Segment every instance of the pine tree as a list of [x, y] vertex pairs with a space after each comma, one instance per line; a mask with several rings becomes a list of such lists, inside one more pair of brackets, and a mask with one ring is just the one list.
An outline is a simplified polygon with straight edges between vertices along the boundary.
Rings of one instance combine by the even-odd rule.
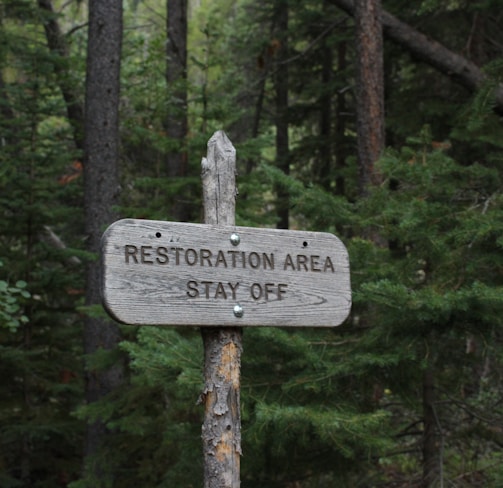
[[[0, 63], [2, 73], [0, 130], [2, 134], [1, 171], [0, 179], [2, 216], [0, 234], [0, 253], [3, 266], [0, 270], [3, 283], [9, 283], [11, 293], [16, 292], [17, 302], [7, 295], [9, 320], [2, 316], [1, 337], [2, 405], [0, 419], [0, 455], [3, 468], [0, 480], [1, 486], [54, 486], [67, 483], [77, 476], [80, 469], [80, 448], [83, 426], [70, 415], [82, 397], [81, 346], [79, 336], [80, 318], [76, 309], [81, 297], [82, 283], [81, 273], [83, 253], [79, 253], [82, 216], [80, 205], [81, 190], [78, 178], [78, 152], [73, 144], [72, 129], [66, 118], [66, 107], [57, 89], [55, 67], [60, 60], [45, 47], [45, 38], [37, 7], [21, 2], [9, 2], [3, 12]], [[69, 169], [76, 171], [71, 179]]]
[[[501, 470], [501, 321], [501, 128], [494, 108], [501, 71], [501, 32], [497, 2], [384, 1], [385, 56], [386, 136], [391, 147], [378, 165], [383, 183], [359, 199], [356, 154], [355, 52], [352, 19], [336, 6], [354, 4], [345, 0], [289, 2], [287, 38], [289, 173], [275, 167], [275, 84], [278, 44], [272, 15], [275, 2], [225, 1], [189, 7], [188, 112], [190, 129], [187, 138], [189, 176], [175, 181], [163, 177], [165, 157], [172, 148], [164, 129], [166, 103], [164, 3], [147, 7], [138, 1], [126, 15], [121, 116], [123, 214], [134, 217], [173, 218], [165, 202], [184, 192], [193, 222], [200, 219], [199, 165], [208, 137], [217, 129], [227, 129], [238, 149], [238, 224], [272, 226], [277, 222], [274, 194], [279, 187], [289, 196], [289, 223], [300, 228], [333, 232], [343, 237], [350, 252], [354, 303], [351, 319], [335, 330], [246, 329], [242, 362], [243, 486], [385, 486], [415, 482], [430, 487], [440, 480], [459, 486], [499, 486], [503, 477]], [[102, 451], [117, 486], [197, 486], [201, 484], [200, 428], [203, 408], [195, 404], [203, 386], [201, 337], [194, 329], [120, 327], [125, 339], [121, 353], [94, 355], [92, 365], [105, 368], [123, 352], [131, 358], [132, 380], [107, 398], [73, 415], [83, 398], [82, 350], [80, 338], [83, 262], [92, 258], [83, 250], [82, 164], [65, 90], [72, 88], [76, 102], [82, 100], [84, 31], [65, 13], [74, 3], [55, 13], [44, 0], [32, 5], [14, 0], [3, 5], [0, 53], [1, 194], [4, 217], [0, 226], [0, 318], [2, 390], [0, 461], [3, 467], [1, 486], [58, 486], [79, 478], [84, 421], [99, 419], [111, 433]], [[467, 73], [483, 73], [484, 81], [468, 89], [414, 57], [420, 55], [398, 35], [422, 31], [472, 62]], [[56, 20], [68, 43], [64, 50], [48, 41], [47, 30]], [[381, 236], [378, 246], [368, 236]]]

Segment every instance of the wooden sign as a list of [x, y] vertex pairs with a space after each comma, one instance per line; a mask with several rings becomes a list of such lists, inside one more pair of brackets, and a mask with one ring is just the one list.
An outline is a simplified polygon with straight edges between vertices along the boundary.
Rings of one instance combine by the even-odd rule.
[[107, 229], [102, 238], [102, 295], [105, 308], [117, 320], [126, 324], [149, 325], [240, 326], [337, 326], [347, 318], [351, 305], [351, 296], [348, 255], [344, 245], [336, 236], [326, 233], [240, 227], [226, 227], [201, 224], [126, 219], [115, 222]]

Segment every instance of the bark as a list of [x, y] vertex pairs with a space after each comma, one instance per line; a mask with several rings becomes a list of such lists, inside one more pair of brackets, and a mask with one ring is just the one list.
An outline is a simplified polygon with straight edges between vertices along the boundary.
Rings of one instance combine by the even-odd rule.
[[[319, 170], [320, 180], [321, 185], [329, 192], [332, 180], [332, 140], [331, 136], [332, 118], [332, 93], [330, 88], [332, 85], [333, 55], [331, 47], [328, 44], [325, 36], [322, 41], [321, 49], [322, 55], [322, 64], [321, 75], [322, 93], [320, 99], [320, 134], [321, 140]], [[324, 0], [323, 5], [325, 13], [327, 13], [327, 2]]]
[[[449, 77], [455, 82], [463, 86], [471, 92], [475, 92], [487, 82], [488, 78], [477, 65], [464, 57], [450, 50], [440, 43], [419, 32], [409, 25], [401, 21], [386, 11], [382, 11], [382, 24], [385, 37], [408, 50], [415, 58], [428, 64], [440, 72]], [[494, 89], [495, 111], [499, 114], [503, 114], [503, 84], [499, 83]], [[356, 3], [352, 0], [328, 0], [354, 17]]]
[[[202, 430], [204, 465], [204, 488], [238, 488], [240, 483], [241, 428], [240, 411], [240, 370], [242, 346], [242, 328], [201, 328], [204, 345], [205, 356], [204, 365], [205, 386], [202, 396], [205, 406], [204, 420]], [[236, 193], [235, 176], [236, 168], [234, 147], [225, 134], [221, 131], [215, 133], [208, 143], [208, 151], [207, 158], [203, 158], [202, 165], [203, 195], [206, 224], [234, 226], [235, 222], [235, 201]]]
[[[273, 51], [270, 44], [257, 59], [257, 67], [260, 71], [258, 83], [258, 88], [256, 91], [256, 100], [254, 104], [254, 110], [251, 125], [251, 131], [250, 138], [255, 139], [257, 138], [259, 134], [266, 92], [267, 81], [271, 71]], [[247, 159], [245, 166], [246, 175], [250, 175], [257, 163], [252, 157]], [[253, 74], [250, 74], [249, 78], [253, 78]], [[243, 198], [246, 199], [247, 195], [243, 195]]]
[[[84, 108], [74, 88], [74, 85], [69, 76], [69, 66], [61, 62], [55, 62], [54, 67], [60, 88], [66, 105], [68, 120], [72, 127], [75, 144], [78, 149], [84, 150], [84, 138], [83, 134], [84, 120]], [[44, 28], [49, 49], [55, 54], [59, 55], [62, 59], [68, 61], [69, 55], [69, 48], [65, 37], [57, 20], [52, 4], [51, 0], [38, 0], [38, 7], [46, 13], [46, 18], [44, 22]]]
[[357, 138], [360, 194], [365, 194], [369, 186], [379, 184], [380, 178], [374, 168], [375, 163], [381, 155], [384, 148], [384, 102], [383, 43], [381, 23], [381, 0], [355, 0], [355, 23], [357, 62], [357, 87], [356, 91], [357, 105]]
[[203, 396], [205, 400], [205, 417], [202, 429], [202, 434], [204, 457], [204, 488], [238, 488], [240, 484], [241, 428], [240, 421], [240, 370], [242, 347], [242, 330], [235, 328], [226, 329], [222, 328], [202, 328], [205, 354], [204, 366], [205, 370], [205, 388]]
[[[288, 4], [286, 0], [278, 0], [275, 15], [275, 19], [277, 26], [277, 35], [279, 43], [279, 49], [277, 50], [278, 62], [276, 68], [274, 82], [276, 97], [276, 158], [278, 168], [288, 175], [290, 162], [289, 145], [288, 120], [288, 101], [289, 73], [287, 60], [288, 56]], [[276, 188], [277, 198], [277, 207], [278, 219], [277, 228], [282, 229], [289, 229], [289, 191], [283, 187]]]
[[[339, 89], [337, 94], [335, 140], [335, 149], [336, 171], [335, 184], [336, 182], [335, 193], [338, 195], [345, 195], [345, 184], [344, 169], [346, 165], [347, 150], [346, 145], [346, 137], [345, 133], [346, 125], [347, 110], [344, 90]], [[347, 68], [346, 49], [346, 41], [340, 41], [337, 47], [337, 70], [340, 74]]]
[[437, 433], [437, 422], [435, 408], [435, 397], [434, 374], [432, 369], [428, 368], [423, 374], [423, 465], [422, 488], [429, 488], [435, 485], [438, 481], [440, 477], [440, 458], [439, 439]]
[[[84, 188], [86, 228], [88, 250], [97, 255], [100, 250], [100, 242], [103, 229], [117, 219], [113, 206], [117, 204], [119, 191], [118, 167], [119, 147], [118, 120], [119, 97], [120, 91], [119, 82], [122, 33], [122, 0], [112, 0], [105, 2], [98, 0], [90, 0], [89, 5], [89, 23], [86, 88]], [[113, 350], [121, 339], [118, 326], [105, 319], [87, 316], [85, 321], [84, 338], [85, 355], [90, 355], [101, 349]], [[122, 384], [124, 376], [124, 364], [118, 363], [108, 369], [99, 371], [86, 369], [86, 400], [91, 403], [101, 399]], [[107, 435], [107, 430], [103, 422], [98, 421], [88, 426], [86, 434], [85, 454], [88, 466], [92, 466], [93, 475], [103, 479], [106, 465], [99, 458], [95, 458]], [[100, 304], [101, 275], [99, 260], [87, 264], [86, 305], [91, 306]]]
[[[167, 62], [166, 71], [166, 80], [170, 97], [168, 101], [167, 113], [165, 121], [166, 136], [172, 141], [173, 147], [168, 153], [166, 166], [167, 176], [172, 178], [186, 176], [187, 170], [187, 159], [186, 140], [188, 127], [187, 116], [187, 2], [183, 0], [167, 0], [167, 32], [166, 55]], [[174, 203], [172, 212], [177, 220], [187, 221], [189, 217], [186, 206], [180, 200]]]

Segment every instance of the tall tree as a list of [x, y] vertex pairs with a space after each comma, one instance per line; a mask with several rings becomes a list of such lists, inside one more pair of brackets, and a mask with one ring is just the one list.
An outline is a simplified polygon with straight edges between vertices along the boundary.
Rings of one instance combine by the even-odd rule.
[[39, 8], [45, 12], [44, 27], [45, 32], [49, 49], [54, 53], [60, 57], [59, 62], [54, 64], [54, 68], [61, 91], [66, 104], [68, 120], [73, 129], [74, 140], [77, 148], [83, 151], [83, 129], [84, 121], [83, 108], [70, 76], [69, 75], [69, 56], [70, 52], [66, 36], [63, 33], [60, 25], [57, 19], [51, 0], [37, 0]]
[[[277, 59], [274, 76], [275, 100], [276, 151], [276, 163], [278, 168], [287, 176], [290, 172], [289, 126], [288, 107], [289, 73], [288, 60], [288, 38], [289, 4], [288, 0], [276, 0], [274, 7], [275, 40], [277, 51], [276, 53]], [[277, 205], [278, 220], [277, 227], [284, 229], [289, 228], [289, 202], [288, 193], [284, 187], [279, 187], [277, 191], [278, 204]]]
[[[119, 191], [118, 164], [119, 152], [119, 106], [122, 27], [122, 2], [118, 0], [106, 2], [91, 0], [89, 4], [89, 21], [86, 90], [84, 175], [85, 179], [85, 219], [88, 250], [96, 256], [99, 252], [101, 236], [105, 227], [117, 218], [115, 207], [118, 201]], [[90, 358], [97, 351], [115, 349], [121, 337], [118, 326], [98, 314], [90, 312], [85, 320], [84, 347], [88, 360], [86, 374], [86, 399], [90, 403], [100, 400], [120, 385], [124, 379], [124, 364], [120, 361], [102, 368], [96, 367]], [[106, 476], [105, 462], [97, 456], [107, 434], [107, 430], [102, 418], [88, 424], [85, 448], [87, 466], [97, 479], [94, 486], [100, 486]], [[95, 259], [88, 263], [86, 289], [86, 306], [95, 307], [101, 303], [100, 293], [101, 279], [99, 260]]]
[[[336, 170], [335, 182], [336, 186], [335, 191], [337, 195], [344, 195], [346, 186], [345, 181], [345, 177], [343, 172], [346, 165], [346, 159], [349, 152], [347, 139], [345, 135], [347, 118], [347, 107], [345, 90], [341, 88], [337, 91], [336, 104], [335, 150]], [[337, 45], [337, 69], [340, 74], [344, 73], [347, 67], [347, 46], [348, 42], [344, 39], [339, 41]]]
[[[0, 230], [0, 282], [0, 335], [1, 351], [0, 367], [2, 378], [0, 425], [0, 485], [26, 487], [40, 485], [55, 486], [74, 477], [80, 468], [80, 424], [70, 415], [82, 397], [78, 379], [81, 339], [75, 307], [76, 296], [70, 297], [68, 291], [81, 288], [78, 264], [67, 264], [68, 250], [57, 247], [47, 233], [71, 231], [75, 237], [81, 232], [82, 215], [75, 203], [78, 199], [78, 188], [59, 184], [58, 177], [76, 154], [70, 128], [65, 119], [65, 106], [54, 75], [56, 66], [63, 62], [60, 54], [47, 49], [41, 22], [45, 17], [34, 3], [10, 2], [2, 7], [0, 61], [0, 145], [0, 187], [2, 215]], [[31, 297], [21, 291], [16, 283], [25, 285], [31, 291]]]
[[373, 166], [381, 155], [384, 148], [384, 86], [383, 63], [383, 40], [381, 20], [381, 0], [355, 0], [356, 62], [357, 79], [356, 88], [357, 128], [357, 142], [360, 192], [364, 194], [370, 184], [375, 184], [380, 180]]
[[[188, 167], [186, 142], [188, 126], [187, 101], [187, 2], [183, 0], [167, 0], [166, 78], [168, 93], [165, 124], [166, 135], [169, 140], [169, 147], [166, 164], [167, 176], [171, 178], [186, 176]], [[180, 195], [176, 195], [172, 211], [173, 216], [179, 220], [188, 220], [189, 216], [187, 206], [183, 206]]]
[[[435, 373], [433, 366], [428, 365], [423, 372], [422, 381], [422, 399], [423, 421], [422, 452], [422, 488], [429, 488], [434, 486], [440, 478], [440, 472], [441, 460], [439, 447], [440, 443], [438, 428], [438, 419], [436, 410], [437, 396], [436, 394]], [[432, 335], [430, 340], [434, 338]]]
[[[332, 120], [333, 116], [332, 105], [333, 67], [334, 54], [332, 48], [328, 43], [326, 36], [321, 41], [322, 62], [321, 73], [321, 81], [322, 93], [320, 97], [320, 115], [319, 128], [321, 144], [319, 165], [320, 181], [323, 187], [328, 190], [331, 186], [332, 146]], [[323, 11], [328, 14], [330, 11], [328, 3], [324, 0], [323, 5]]]

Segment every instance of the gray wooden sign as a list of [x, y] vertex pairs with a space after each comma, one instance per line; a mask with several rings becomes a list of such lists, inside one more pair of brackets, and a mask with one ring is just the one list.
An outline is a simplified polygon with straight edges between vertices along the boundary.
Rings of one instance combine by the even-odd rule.
[[118, 321], [129, 324], [147, 325], [240, 326], [337, 326], [347, 318], [351, 305], [351, 294], [348, 255], [344, 245], [336, 236], [326, 233], [240, 227], [226, 227], [201, 224], [125, 219], [114, 223], [104, 233], [102, 241], [102, 295], [105, 308]]

